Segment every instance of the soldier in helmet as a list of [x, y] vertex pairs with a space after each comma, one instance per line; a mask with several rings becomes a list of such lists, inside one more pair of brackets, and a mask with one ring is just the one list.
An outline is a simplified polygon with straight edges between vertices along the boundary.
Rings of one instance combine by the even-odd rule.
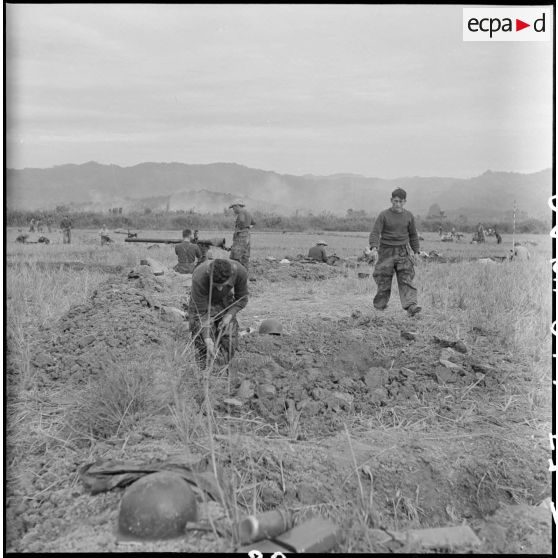
[[202, 368], [206, 367], [209, 359], [219, 357], [225, 363], [230, 361], [238, 345], [238, 323], [235, 315], [246, 306], [248, 301], [248, 274], [243, 265], [236, 261], [228, 259], [216, 259], [203, 261], [193, 272], [191, 292], [188, 310], [190, 331], [194, 342], [197, 363]]
[[327, 256], [325, 248], [328, 244], [322, 240], [318, 240], [315, 246], [311, 247], [308, 253], [308, 258], [314, 260], [323, 262], [327, 262]]
[[251, 215], [244, 207], [244, 202], [241, 200], [235, 200], [230, 206], [233, 210], [236, 216], [235, 226], [230, 254], [230, 259], [238, 261], [247, 269], [249, 265], [250, 251], [250, 230], [255, 224]]

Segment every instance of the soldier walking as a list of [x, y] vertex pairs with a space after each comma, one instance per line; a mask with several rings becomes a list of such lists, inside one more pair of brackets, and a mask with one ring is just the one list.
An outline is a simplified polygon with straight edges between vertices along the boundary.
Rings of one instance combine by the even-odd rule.
[[219, 358], [219, 362], [228, 363], [233, 356], [238, 346], [238, 334], [239, 326], [235, 315], [246, 306], [248, 301], [248, 274], [243, 265], [238, 262], [228, 259], [217, 259], [203, 261], [193, 272], [190, 298], [188, 308], [189, 324], [191, 335], [193, 339], [197, 364], [204, 369], [212, 359]]
[[235, 226], [230, 255], [230, 259], [238, 261], [248, 270], [250, 255], [250, 230], [255, 224], [251, 215], [244, 207], [244, 202], [241, 200], [235, 200], [230, 206], [233, 210], [236, 216]]
[[406, 201], [406, 191], [398, 187], [392, 193], [391, 199], [392, 207], [381, 212], [378, 216], [369, 237], [370, 255], [373, 260], [377, 260], [373, 276], [378, 288], [373, 301], [374, 307], [378, 310], [384, 310], [387, 306], [390, 298], [393, 275], [396, 274], [401, 304], [410, 317], [421, 311], [421, 307], [417, 305], [417, 289], [413, 283], [415, 254], [421, 252], [413, 214], [404, 208]]

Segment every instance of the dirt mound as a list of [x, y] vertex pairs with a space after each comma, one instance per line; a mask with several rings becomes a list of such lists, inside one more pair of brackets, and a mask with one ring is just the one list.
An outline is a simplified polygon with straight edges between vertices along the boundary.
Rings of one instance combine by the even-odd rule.
[[[296, 334], [277, 336], [261, 336], [256, 333], [242, 337], [237, 355], [231, 366], [240, 390], [239, 397], [245, 399], [245, 405], [271, 424], [275, 424], [285, 433], [293, 428], [292, 424], [297, 416], [299, 439], [327, 435], [340, 429], [344, 423], [357, 414], [374, 416], [383, 408], [404, 405], [406, 416], [413, 416], [413, 410], [424, 406], [427, 400], [443, 418], [459, 411], [464, 403], [457, 398], [448, 405], [438, 397], [449, 386], [455, 390], [464, 390], [471, 385], [489, 388], [499, 386], [501, 374], [493, 367], [483, 364], [469, 355], [443, 348], [430, 337], [412, 341], [407, 340], [397, 325], [385, 323], [381, 318], [362, 317], [357, 311], [353, 317], [339, 320], [307, 321]], [[407, 351], [411, 341], [414, 347]]]
[[165, 280], [154, 277], [149, 270], [145, 270], [136, 279], [130, 279], [125, 275], [109, 278], [98, 286], [87, 303], [73, 306], [39, 341], [31, 361], [50, 380], [70, 378], [75, 381], [86, 380], [93, 374], [108, 370], [115, 362], [124, 362], [136, 351], [161, 344], [164, 340], [177, 335], [177, 323], [186, 327], [185, 321], [165, 308], [182, 305], [185, 298], [185, 292], [182, 301]]
[[327, 264], [322, 262], [313, 262], [297, 256], [292, 258], [287, 257], [290, 263], [282, 263], [278, 260], [254, 259], [250, 261], [250, 276], [254, 278], [263, 278], [273, 282], [277, 282], [295, 279], [306, 281], [312, 281], [329, 279], [341, 276], [346, 276], [346, 270], [344, 266]]

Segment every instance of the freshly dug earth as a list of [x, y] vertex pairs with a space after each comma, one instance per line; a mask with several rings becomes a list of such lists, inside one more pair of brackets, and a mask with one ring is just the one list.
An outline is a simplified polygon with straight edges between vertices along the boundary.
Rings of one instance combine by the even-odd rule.
[[[165, 309], [182, 306], [188, 291], [172, 289], [167, 280], [156, 278], [146, 266], [140, 266], [139, 276], [131, 279], [123, 275], [110, 279], [99, 285], [92, 295], [88, 303], [72, 307], [62, 319], [44, 334], [38, 343], [31, 362], [42, 373], [44, 381], [61, 380], [75, 382], [88, 382], [93, 375], [108, 371], [115, 363], [124, 362], [140, 349], [156, 348], [166, 339], [187, 335], [184, 321]], [[183, 326], [177, 328], [177, 322]]]
[[294, 279], [306, 281], [312, 281], [323, 280], [341, 276], [346, 276], [346, 268], [342, 265], [332, 265], [322, 262], [310, 262], [301, 256], [286, 258], [291, 263], [282, 263], [278, 260], [256, 259], [250, 261], [250, 276], [256, 279], [260, 278], [264, 278], [272, 282], [277, 282]]
[[[526, 425], [505, 426], [505, 413], [495, 414], [489, 399], [518, 368], [492, 347], [489, 358], [467, 351], [467, 339], [453, 352], [437, 339], [407, 331], [382, 316], [367, 317], [356, 311], [344, 319], [306, 319], [286, 336], [244, 335], [229, 370], [213, 371], [209, 391], [218, 430], [215, 436], [216, 454], [226, 456], [220, 464], [229, 480], [240, 470], [251, 478], [238, 492], [239, 504], [248, 508], [255, 497], [263, 510], [287, 505], [300, 521], [312, 511], [341, 518], [345, 548], [372, 552], [405, 551], [404, 544], [367, 539], [354, 527], [357, 507], [373, 494], [374, 512], [368, 519], [368, 526], [395, 530], [469, 522], [482, 540], [481, 552], [550, 552], [550, 511], [533, 506], [549, 495], [545, 440], [535, 439]], [[144, 417], [122, 424], [124, 432], [96, 432], [94, 439], [74, 440], [73, 445], [55, 440], [68, 430], [53, 433], [54, 444], [31, 446], [23, 467], [7, 479], [7, 548], [11, 551], [83, 552], [146, 551], [232, 551], [231, 543], [210, 533], [190, 532], [186, 538], [154, 544], [126, 545], [118, 542], [114, 532], [122, 489], [93, 496], [85, 492], [75, 473], [82, 464], [98, 459], [176, 460], [182, 451], [192, 458], [192, 448], [187, 448], [169, 402]], [[184, 307], [187, 291], [180, 276], [171, 273], [155, 278], [146, 267], [134, 278], [117, 274], [98, 286], [87, 303], [72, 308], [61, 320], [39, 335], [31, 360], [53, 409], [42, 428], [58, 413], [66, 397], [105, 380], [148, 353], [156, 369], [158, 359], [165, 359], [171, 341], [183, 347], [188, 341], [187, 324], [176, 310]], [[253, 276], [280, 279], [326, 279], [347, 271], [342, 267], [300, 262], [285, 266], [268, 262], [255, 262]], [[175, 394], [193, 403], [198, 398], [198, 377], [186, 376]], [[162, 379], [156, 373], [145, 377], [149, 390], [156, 392]], [[202, 508], [202, 516], [223, 517], [223, 509]], [[374, 475], [371, 480], [361, 467], [365, 464]]]

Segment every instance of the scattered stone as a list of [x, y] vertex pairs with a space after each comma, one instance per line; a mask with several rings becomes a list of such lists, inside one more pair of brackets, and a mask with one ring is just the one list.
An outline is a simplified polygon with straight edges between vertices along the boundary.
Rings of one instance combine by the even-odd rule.
[[443, 347], [453, 347], [453, 346], [455, 342], [450, 340], [440, 338], [436, 336], [433, 336], [433, 341]]
[[434, 375], [438, 383], [442, 384], [445, 383], [453, 383], [457, 381], [455, 374], [449, 369], [444, 366], [438, 366], [434, 371]]
[[373, 403], [379, 403], [377, 404], [385, 403], [388, 397], [388, 394], [385, 388], [375, 388], [370, 394], [370, 401]]
[[146, 258], [146, 260], [142, 260], [142, 262], [145, 261], [147, 265], [151, 267], [153, 274], [157, 276], [162, 275], [164, 274], [165, 268], [161, 263], [152, 258]]
[[412, 378], [416, 377], [416, 373], [414, 370], [407, 368], [401, 368], [400, 371], [402, 375], [403, 376], [408, 379], [412, 379]]
[[382, 387], [386, 382], [388, 374], [384, 368], [372, 367], [362, 376], [362, 378], [369, 389], [374, 389]]
[[321, 502], [318, 490], [312, 485], [308, 483], [301, 483], [297, 488], [296, 494], [297, 498], [302, 504], [311, 505], [316, 504]]
[[401, 337], [403, 337], [405, 339], [413, 341], [416, 340], [417, 336], [417, 334], [418, 333], [401, 330]]
[[183, 311], [177, 308], [169, 306], [162, 306], [161, 309], [165, 315], [169, 317], [172, 321], [181, 322], [187, 318], [187, 314]]
[[438, 361], [445, 367], [455, 371], [460, 371], [464, 369], [459, 365], [452, 362], [448, 360], [442, 359]]
[[55, 364], [55, 360], [49, 355], [45, 353], [39, 353], [35, 355], [32, 362], [35, 367], [41, 369], [46, 368]]
[[452, 361], [453, 363], [452, 359], [455, 359], [462, 358], [461, 355], [454, 350], [450, 348], [443, 348], [440, 354], [440, 360]]
[[270, 384], [259, 384], [257, 388], [257, 394], [259, 399], [271, 398], [275, 396], [276, 394], [276, 389], [274, 385]]
[[227, 398], [223, 400], [224, 403], [230, 406], [238, 407], [242, 407], [243, 403], [243, 402], [238, 399], [234, 398]]
[[78, 342], [78, 347], [83, 348], [93, 343], [96, 339], [95, 335], [91, 334], [84, 337]]
[[333, 397], [335, 399], [340, 403], [341, 408], [349, 410], [353, 406], [354, 396], [347, 393], [338, 392], [334, 392]]
[[251, 399], [254, 395], [254, 390], [250, 381], [251, 380], [243, 380], [241, 383], [237, 392], [237, 397], [242, 400], [246, 400]]
[[468, 352], [468, 350], [466, 346], [462, 341], [458, 340], [459, 341], [456, 341], [453, 347], [453, 349], [459, 352], [464, 354]]

